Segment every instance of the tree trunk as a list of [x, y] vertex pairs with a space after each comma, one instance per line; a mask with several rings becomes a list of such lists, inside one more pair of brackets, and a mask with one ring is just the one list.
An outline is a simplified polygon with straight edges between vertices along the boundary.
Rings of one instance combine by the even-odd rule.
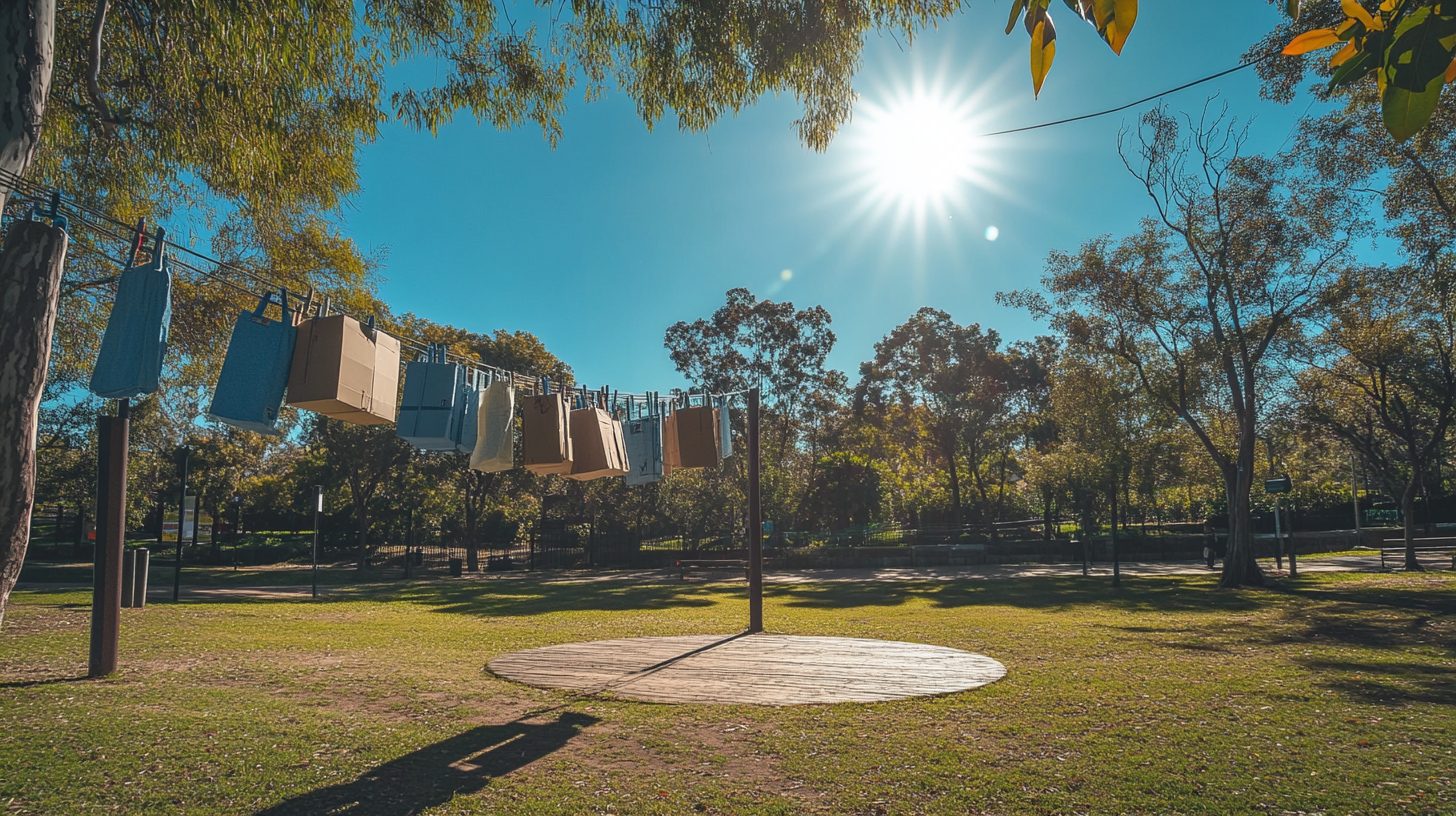
[[1225, 468], [1225, 485], [1228, 498], [1229, 532], [1220, 582], [1221, 587], [1232, 588], [1248, 585], [1263, 586], [1263, 575], [1257, 564], [1253, 547], [1250, 499], [1253, 469], [1253, 452], [1251, 444], [1246, 456], [1244, 451], [1240, 452], [1239, 460], [1243, 467], [1232, 466]]
[[1405, 553], [1404, 566], [1407, 571], [1422, 571], [1423, 567], [1419, 563], [1416, 557], [1415, 542], [1415, 533], [1414, 500], [1420, 481], [1420, 476], [1418, 472], [1413, 474], [1402, 495], [1401, 504]]
[[[0, 169], [15, 176], [23, 174], [32, 160], [40, 140], [42, 118], [48, 95], [53, 63], [55, 0], [6, 0], [0, 7]], [[11, 188], [9, 182], [0, 182], [0, 211], [5, 206]]]
[[946, 455], [948, 472], [952, 497], [952, 527], [959, 528], [961, 524], [961, 500], [957, 458], [957, 450], [958, 446], [953, 436], [948, 445], [943, 446], [943, 451]]
[[30, 220], [13, 222], [0, 255], [0, 623], [10, 593], [17, 579], [29, 544], [30, 522], [35, 486], [35, 457], [39, 408], [48, 367], [61, 278], [69, 240], [64, 230]]
[[471, 572], [479, 572], [479, 566], [478, 549], [479, 551], [478, 528], [479, 509], [477, 505], [479, 498], [478, 484], [480, 475], [478, 471], [469, 471], [466, 478], [466, 569]]
[[1042, 488], [1043, 508], [1043, 540], [1050, 541], [1054, 538], [1052, 529], [1054, 514], [1054, 499], [1049, 488]]

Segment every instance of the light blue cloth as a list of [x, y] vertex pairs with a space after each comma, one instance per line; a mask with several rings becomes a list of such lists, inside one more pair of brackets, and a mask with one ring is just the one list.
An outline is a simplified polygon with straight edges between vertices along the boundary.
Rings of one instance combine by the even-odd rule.
[[455, 431], [456, 451], [470, 456], [475, 450], [478, 432], [482, 388], [466, 382], [462, 384], [461, 398], [457, 400], [459, 407]]
[[157, 390], [166, 352], [170, 317], [171, 271], [165, 257], [164, 232], [159, 229], [154, 243], [153, 256], [144, 266], [129, 266], [120, 274], [116, 298], [111, 311], [89, 386], [92, 393], [104, 398], [127, 399], [149, 395]]
[[240, 429], [275, 435], [278, 415], [282, 406], [291, 368], [297, 328], [293, 325], [285, 291], [282, 296], [283, 320], [271, 321], [264, 314], [272, 297], [271, 293], [263, 298], [254, 312], [243, 312], [237, 319], [207, 415], [212, 419]]
[[397, 435], [419, 449], [430, 451], [453, 451], [457, 450], [458, 424], [463, 412], [464, 370], [461, 366], [445, 362], [445, 348], [432, 346], [427, 361], [412, 361], [406, 364], [404, 394], [397, 416]]
[[625, 476], [626, 485], [642, 485], [662, 481], [663, 475], [662, 416], [649, 416], [637, 419], [630, 419], [621, 423], [629, 471]]

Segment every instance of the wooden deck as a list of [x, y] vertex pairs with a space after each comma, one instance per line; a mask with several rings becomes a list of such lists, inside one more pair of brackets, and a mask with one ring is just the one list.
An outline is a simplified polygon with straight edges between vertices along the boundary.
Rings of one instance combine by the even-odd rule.
[[534, 686], [569, 689], [659, 703], [739, 703], [773, 705], [882, 701], [963, 691], [988, 684], [1005, 676], [1005, 666], [989, 657], [950, 648], [911, 643], [848, 638], [759, 635], [651, 637], [557, 645], [503, 655], [488, 662], [489, 669], [498, 676]]

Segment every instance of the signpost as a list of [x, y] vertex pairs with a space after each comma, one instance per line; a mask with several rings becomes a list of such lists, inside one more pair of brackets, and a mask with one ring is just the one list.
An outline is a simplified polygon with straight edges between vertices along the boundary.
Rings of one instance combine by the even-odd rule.
[[[1287, 551], [1290, 566], [1289, 571], [1290, 577], [1297, 577], [1297, 566], [1292, 537], [1292, 529], [1290, 538], [1286, 545], [1283, 528], [1281, 521], [1281, 501], [1276, 497], [1274, 510], [1276, 534], [1276, 565], [1282, 567], [1280, 560], [1281, 553]], [[1292, 481], [1288, 474], [1266, 480], [1265, 485], [1266, 493], [1277, 495], [1292, 492]]]
[[754, 387], [748, 395], [747, 437], [748, 474], [749, 588], [750, 617], [748, 632], [763, 632], [762, 592], [763, 542], [763, 527], [760, 494], [760, 390]]
[[318, 594], [317, 589], [319, 544], [318, 533], [323, 501], [322, 487], [315, 484], [315, 495], [312, 552], [312, 597], [316, 598]]

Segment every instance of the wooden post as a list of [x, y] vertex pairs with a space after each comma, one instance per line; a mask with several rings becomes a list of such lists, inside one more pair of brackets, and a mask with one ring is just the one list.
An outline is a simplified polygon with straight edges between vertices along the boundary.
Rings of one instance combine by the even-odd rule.
[[91, 637], [88, 676], [97, 677], [111, 674], [117, 670], [119, 628], [122, 586], [122, 559], [124, 548], [126, 513], [126, 487], [129, 429], [129, 400], [119, 400], [117, 417], [101, 417], [98, 424], [98, 509], [94, 569]]
[[750, 618], [748, 632], [763, 632], [762, 589], [763, 544], [760, 481], [760, 391], [754, 387], [748, 394], [747, 424], [748, 513], [749, 599]]

